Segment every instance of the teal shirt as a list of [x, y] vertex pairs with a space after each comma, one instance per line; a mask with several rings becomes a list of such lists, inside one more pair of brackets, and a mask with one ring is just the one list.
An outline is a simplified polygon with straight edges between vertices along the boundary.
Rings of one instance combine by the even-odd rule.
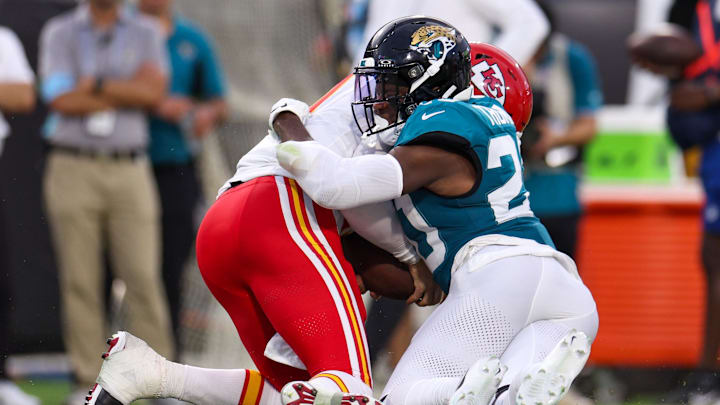
[[[531, 208], [538, 216], [543, 217], [574, 215], [581, 212], [582, 208], [578, 193], [579, 179], [579, 168], [577, 164], [570, 164], [559, 168], [533, 167], [528, 172], [525, 181], [526, 187], [532, 192]], [[572, 88], [572, 100], [568, 100], [572, 114], [576, 117], [587, 114], [595, 114], [602, 104], [602, 94], [594, 60], [589, 52], [580, 44], [570, 40], [567, 46], [560, 51], [552, 46], [538, 68], [539, 71], [553, 69], [556, 64], [565, 63], [562, 67], [569, 75], [569, 83]], [[553, 88], [553, 83], [546, 83], [547, 87]], [[557, 55], [556, 52], [564, 52], [566, 55]]]
[[544, 227], [530, 210], [528, 194], [522, 179], [522, 163], [513, 121], [497, 101], [490, 98], [473, 98], [469, 101], [435, 100], [421, 104], [409, 118], [398, 139], [396, 146], [421, 144], [449, 150], [466, 157], [475, 167], [479, 179], [470, 191], [462, 196], [450, 198], [439, 196], [423, 188], [398, 198], [394, 202], [405, 233], [416, 245], [441, 287], [447, 292], [450, 284], [451, 270], [456, 253], [469, 241], [481, 235], [498, 234], [529, 239], [554, 247], [553, 243]]
[[[195, 100], [207, 100], [225, 97], [226, 92], [223, 73], [217, 59], [212, 43], [206, 34], [187, 20], [181, 17], [174, 17], [174, 30], [167, 40], [167, 48], [171, 70], [168, 92], [172, 95], [189, 97]], [[177, 124], [166, 121], [157, 117], [151, 116], [150, 123], [150, 156], [154, 164], [184, 164], [190, 162], [193, 158], [193, 151], [184, 136], [181, 127]]]

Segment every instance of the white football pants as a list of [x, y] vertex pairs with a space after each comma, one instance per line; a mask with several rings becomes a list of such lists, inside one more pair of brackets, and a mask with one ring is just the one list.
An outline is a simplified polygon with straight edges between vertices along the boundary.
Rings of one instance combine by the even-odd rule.
[[403, 390], [416, 381], [439, 378], [454, 379], [462, 376], [475, 361], [486, 356], [496, 355], [508, 369], [500, 385], [510, 384], [516, 375], [527, 366], [542, 360], [572, 328], [584, 332], [591, 342], [595, 338], [598, 326], [598, 317], [595, 303], [590, 292], [577, 276], [565, 269], [555, 258], [526, 255], [508, 257], [480, 267], [479, 263], [483, 254], [497, 252], [508, 247], [493, 245], [478, 249], [453, 275], [447, 299], [437, 307], [415, 334], [408, 349], [402, 357], [384, 390], [383, 397], [395, 389]]

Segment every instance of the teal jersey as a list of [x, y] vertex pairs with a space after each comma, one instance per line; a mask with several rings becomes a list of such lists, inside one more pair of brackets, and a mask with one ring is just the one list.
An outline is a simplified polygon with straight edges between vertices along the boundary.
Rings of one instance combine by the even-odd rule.
[[[176, 15], [173, 19], [174, 30], [168, 38], [166, 43], [171, 69], [168, 92], [172, 95], [188, 97], [195, 100], [204, 101], [223, 98], [226, 93], [224, 76], [212, 42], [209, 36], [189, 21], [182, 17]], [[167, 121], [161, 118], [151, 115], [149, 125], [151, 137], [149, 151], [152, 162], [156, 165], [174, 164], [186, 164], [194, 160], [194, 151], [183, 134], [183, 130], [179, 124]]]
[[498, 234], [533, 240], [554, 247], [553, 243], [545, 228], [530, 210], [529, 195], [523, 184], [522, 163], [519, 151], [519, 144], [512, 119], [496, 100], [489, 98], [472, 98], [468, 101], [440, 99], [420, 104], [407, 121], [395, 146], [410, 145], [421, 145], [434, 146], [457, 153], [467, 158], [475, 167], [478, 179], [471, 190], [464, 195], [450, 198], [437, 195], [424, 188], [398, 198], [394, 202], [406, 235], [414, 242], [440, 286], [447, 292], [450, 284], [451, 270], [456, 253], [469, 241], [481, 235]]

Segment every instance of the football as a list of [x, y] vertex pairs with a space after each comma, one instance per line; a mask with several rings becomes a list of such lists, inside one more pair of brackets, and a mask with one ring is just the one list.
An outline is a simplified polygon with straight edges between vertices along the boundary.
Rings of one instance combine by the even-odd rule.
[[656, 29], [648, 32], [636, 33], [630, 36], [627, 44], [629, 53], [635, 61], [641, 65], [649, 63], [656, 65], [670, 65], [678, 67], [684, 67], [701, 56], [703, 52], [701, 47], [687, 30], [680, 26], [672, 24], [664, 24]]
[[342, 237], [343, 250], [346, 258], [354, 268], [355, 273], [360, 275], [367, 290], [371, 291], [388, 298], [405, 300], [414, 292], [413, 280], [406, 265], [400, 262], [389, 253], [375, 246], [355, 233], [351, 234]]

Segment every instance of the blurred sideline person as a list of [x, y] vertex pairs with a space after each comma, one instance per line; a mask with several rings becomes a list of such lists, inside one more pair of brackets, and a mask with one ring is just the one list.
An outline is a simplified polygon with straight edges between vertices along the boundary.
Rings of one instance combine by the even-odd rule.
[[[557, 32], [552, 12], [546, 2], [538, 3], [550, 23], [550, 33], [534, 57], [528, 69], [534, 97], [533, 117], [523, 134], [521, 149], [525, 165], [525, 185], [529, 192], [531, 209], [547, 229], [557, 249], [575, 259], [582, 209], [579, 193], [582, 166], [582, 147], [593, 139], [597, 130], [596, 114], [602, 103], [602, 95], [595, 62], [592, 56], [583, 45]], [[587, 404], [593, 401], [582, 396], [576, 391], [571, 389], [563, 401], [567, 404]]]
[[[13, 31], [0, 25], [0, 157], [2, 153], [4, 141], [10, 134], [10, 128], [4, 116], [32, 111], [35, 105], [34, 74], [30, 67], [21, 43]], [[4, 222], [5, 216], [2, 211], [4, 204], [0, 203], [0, 270], [0, 334], [0, 405], [39, 405], [41, 400], [25, 393], [10, 380], [6, 368], [6, 362], [9, 352], [9, 334], [10, 322], [9, 317], [11, 290], [11, 280], [7, 270], [7, 242], [5, 238], [6, 226]]]
[[529, 192], [531, 209], [547, 229], [557, 249], [575, 258], [579, 222], [582, 214], [579, 194], [581, 147], [593, 139], [597, 130], [596, 113], [603, 102], [595, 62], [586, 48], [577, 42], [554, 30], [554, 20], [547, 5], [539, 3], [550, 22], [551, 32], [531, 62], [530, 79], [534, 96], [533, 119], [523, 135], [522, 149], [526, 170], [525, 185]]
[[[173, 0], [140, 0], [139, 5], [140, 12], [158, 19], [164, 32], [170, 64], [168, 93], [156, 107], [150, 117], [150, 155], [161, 201], [162, 255], [162, 273], [176, 342], [180, 342], [179, 330], [180, 326], [182, 278], [195, 238], [195, 210], [201, 198], [200, 186], [194, 163], [200, 141], [227, 117], [227, 105], [224, 99], [226, 91], [223, 75], [212, 45], [207, 35], [189, 21], [172, 12]], [[183, 350], [178, 346], [178, 354]]]
[[694, 34], [697, 40], [703, 47], [704, 54], [699, 64], [705, 63], [706, 69], [687, 70], [683, 78], [672, 83], [670, 89], [670, 103], [667, 116], [670, 133], [682, 149], [695, 145], [702, 147], [702, 159], [699, 173], [706, 196], [703, 218], [704, 230], [703, 234], [702, 261], [708, 276], [706, 331], [700, 367], [706, 370], [718, 371], [718, 350], [720, 346], [720, 311], [714, 310], [720, 307], [720, 215], [720, 138], [716, 135], [720, 129], [720, 84], [719, 61], [711, 56], [717, 54], [718, 45], [713, 43], [711, 47], [701, 35], [711, 34], [713, 42], [720, 40], [720, 17], [717, 11], [720, 7], [718, 0], [706, 0], [684, 1], [676, 0], [670, 10], [669, 21], [683, 26]]
[[[382, 27], [369, 42], [364, 58], [355, 71], [357, 87], [353, 109], [359, 126], [366, 135], [379, 134], [390, 153], [345, 158], [316, 142], [285, 142], [277, 148], [278, 161], [319, 205], [339, 210], [392, 199], [406, 235], [418, 245], [419, 252], [448, 296], [419, 329], [386, 386], [382, 398], [386, 405], [415, 404], [554, 404], [562, 397], [585, 363], [599, 323], [593, 298], [578, 276], [573, 260], [556, 249], [541, 222], [533, 215], [523, 183], [518, 134], [528, 121], [533, 100], [526, 77], [515, 61], [499, 49], [483, 44], [475, 51], [452, 25], [430, 18], [419, 16], [398, 19]], [[472, 97], [471, 80], [487, 97]]]
[[[669, 93], [669, 104], [666, 117], [670, 135], [683, 150], [698, 146], [702, 151], [699, 174], [705, 194], [705, 203], [702, 216], [703, 226], [701, 257], [707, 280], [705, 327], [703, 347], [697, 370], [673, 392], [668, 400], [701, 404], [717, 402], [720, 398], [720, 379], [718, 375], [718, 351], [720, 347], [720, 262], [720, 178], [720, 139], [718, 135], [720, 128], [720, 61], [718, 57], [720, 34], [720, 3], [716, 0], [675, 0], [671, 6], [668, 21], [681, 26], [688, 30], [702, 48], [703, 55], [684, 69], [678, 77], [670, 77]], [[671, 74], [667, 68], [640, 60], [641, 66], [653, 72], [666, 75]]]
[[28, 63], [23, 47], [15, 33], [9, 29], [0, 26], [0, 72], [0, 154], [1, 156], [5, 139], [10, 135], [10, 129], [2, 113], [8, 114], [30, 112], [35, 106], [34, 84], [34, 74]]
[[166, 87], [167, 64], [163, 38], [151, 20], [130, 15], [120, 0], [90, 0], [74, 10], [51, 19], [44, 28], [41, 36], [39, 63], [43, 98], [53, 112], [46, 124], [49, 153], [44, 182], [44, 189], [49, 222], [59, 265], [64, 338], [77, 388], [68, 399], [68, 403], [80, 403], [102, 365], [96, 354], [102, 350], [106, 324], [102, 285], [104, 275], [103, 252], [107, 247], [114, 274], [127, 284], [126, 301], [128, 305], [131, 330], [149, 341], [163, 354], [170, 355], [173, 350], [170, 322], [159, 268], [159, 220], [157, 193], [147, 156], [148, 134], [145, 110], [156, 107], [161, 100]]

